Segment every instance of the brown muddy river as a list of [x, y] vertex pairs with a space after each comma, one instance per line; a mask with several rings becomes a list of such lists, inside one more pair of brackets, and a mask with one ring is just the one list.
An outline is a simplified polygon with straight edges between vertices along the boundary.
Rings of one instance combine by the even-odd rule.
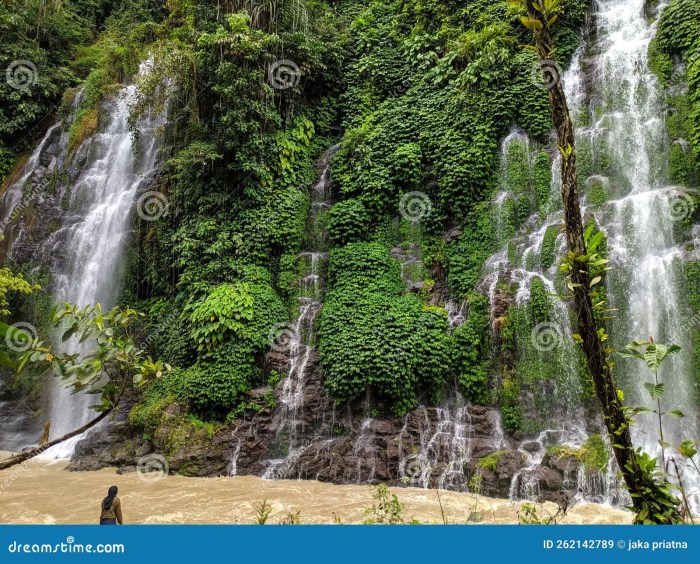
[[[64, 470], [66, 463], [32, 461], [0, 472], [0, 523], [35, 524], [88, 524], [97, 522], [100, 502], [111, 484], [119, 486], [125, 522], [137, 524], [248, 524], [256, 522], [256, 505], [265, 500], [273, 507], [268, 523], [279, 523], [290, 513], [298, 512], [302, 523], [361, 523], [366, 518], [365, 509], [373, 504], [371, 487], [355, 485], [335, 485], [311, 481], [270, 481], [255, 477], [208, 478], [201, 479], [169, 476], [158, 479], [156, 474], [140, 475], [136, 473], [118, 475], [114, 469], [91, 472], [69, 472]], [[478, 500], [472, 494], [440, 491], [444, 513], [449, 523], [466, 523], [472, 511], [482, 512], [484, 523], [517, 523], [520, 503], [480, 496]], [[404, 506], [403, 516], [406, 520], [415, 519], [422, 523], [443, 523], [436, 491], [411, 488], [392, 488]], [[629, 523], [632, 515], [628, 512], [594, 504], [579, 504], [572, 509], [562, 522], [571, 524], [592, 523]], [[543, 515], [556, 511], [554, 504], [538, 505], [538, 514]]]

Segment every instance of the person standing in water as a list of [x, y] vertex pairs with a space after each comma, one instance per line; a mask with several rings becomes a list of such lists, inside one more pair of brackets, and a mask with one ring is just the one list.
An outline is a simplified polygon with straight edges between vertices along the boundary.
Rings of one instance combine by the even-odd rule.
[[118, 490], [117, 486], [111, 486], [108, 491], [108, 495], [102, 500], [101, 508], [100, 525], [110, 525], [123, 524], [121, 509], [121, 504], [120, 500], [117, 496]]

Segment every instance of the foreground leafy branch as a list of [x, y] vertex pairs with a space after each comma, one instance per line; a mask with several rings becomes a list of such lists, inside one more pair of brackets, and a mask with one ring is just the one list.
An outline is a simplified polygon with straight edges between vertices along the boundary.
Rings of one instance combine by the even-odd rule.
[[87, 424], [58, 438], [1, 462], [0, 469], [5, 469], [30, 459], [58, 444], [86, 432], [108, 416], [118, 405], [125, 391], [131, 385], [142, 387], [150, 380], [160, 377], [171, 370], [170, 365], [152, 359], [135, 344], [134, 326], [143, 315], [132, 309], [115, 307], [104, 315], [99, 304], [82, 308], [66, 302], [56, 307], [51, 314], [51, 321], [62, 343], [78, 352], [66, 352], [56, 351], [53, 345], [37, 339], [33, 340], [21, 357], [17, 369], [19, 373], [30, 367], [60, 377], [66, 386], [73, 389], [73, 393], [86, 393], [99, 396], [99, 402], [90, 407], [100, 414]]

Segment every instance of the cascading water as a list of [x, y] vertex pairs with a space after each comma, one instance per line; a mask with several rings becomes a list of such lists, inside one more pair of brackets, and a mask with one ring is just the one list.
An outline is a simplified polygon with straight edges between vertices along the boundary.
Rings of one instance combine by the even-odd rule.
[[[330, 207], [330, 174], [331, 158], [340, 146], [336, 145], [330, 148], [321, 160], [323, 168], [319, 181], [311, 190], [311, 206], [309, 217], [310, 249], [300, 254], [299, 259], [306, 265], [305, 273], [299, 282], [300, 294], [299, 299], [299, 314], [295, 322], [282, 336], [286, 341], [289, 352], [288, 373], [281, 383], [280, 405], [273, 416], [273, 425], [275, 429], [277, 448], [282, 457], [268, 461], [268, 466], [263, 477], [270, 479], [284, 477], [304, 447], [301, 437], [304, 430], [304, 420], [303, 415], [305, 387], [311, 366], [312, 356], [316, 354], [315, 343], [315, 325], [317, 316], [322, 307], [323, 281], [323, 273], [327, 259], [325, 248], [325, 234], [320, 228], [321, 215]], [[234, 472], [236, 459], [235, 455], [230, 469]]]
[[45, 167], [41, 161], [42, 156], [47, 145], [50, 141], [61, 124], [59, 123], [50, 127], [25, 164], [22, 176], [2, 195], [2, 215], [0, 218], [0, 232], [3, 232], [7, 225], [22, 208], [22, 202], [31, 199], [32, 194], [37, 190], [37, 186], [33, 183], [33, 178], [39, 170], [41, 173], [50, 172], [55, 165], [55, 159], [48, 163]]
[[[153, 123], [139, 128], [141, 148], [140, 159], [135, 159], [133, 138], [128, 122], [130, 108], [137, 96], [137, 85], [129, 85], [122, 90], [110, 108], [110, 121], [105, 130], [92, 136], [79, 150], [88, 156], [88, 162], [75, 181], [65, 188], [69, 211], [63, 224], [38, 251], [40, 256], [51, 257], [61, 248], [66, 261], [54, 271], [54, 299], [58, 302], [68, 302], [83, 306], [101, 304], [103, 308], [112, 307], [120, 288], [122, 275], [122, 252], [128, 237], [130, 226], [130, 214], [144, 177], [154, 169], [157, 150]], [[49, 401], [49, 418], [51, 422], [51, 438], [56, 438], [87, 423], [94, 414], [88, 409], [94, 398], [85, 394], [74, 394], [55, 377], [51, 385]], [[45, 456], [59, 458], [70, 456], [80, 436], [48, 450]], [[84, 348], [70, 341], [63, 346], [79, 354]], [[149, 64], [143, 63], [142, 72], [147, 70]]]
[[[693, 390], [693, 358], [690, 326], [681, 322], [690, 308], [683, 298], [682, 266], [683, 248], [676, 234], [676, 223], [682, 219], [675, 208], [679, 197], [679, 188], [668, 185], [665, 163], [671, 143], [666, 134], [662, 96], [656, 79], [649, 69], [647, 52], [656, 28], [645, 17], [643, 0], [598, 0], [597, 20], [601, 49], [593, 79], [593, 89], [600, 94], [600, 105], [591, 109], [600, 118], [596, 127], [605, 131], [613, 175], [609, 180], [610, 190], [619, 197], [595, 215], [608, 235], [609, 255], [614, 267], [610, 274], [609, 287], [611, 306], [618, 309], [611, 330], [614, 345], [620, 347], [632, 340], [647, 340], [651, 335], [659, 342], [679, 345], [683, 350], [662, 367], [658, 378], [666, 385], [661, 409], [679, 408], [687, 416], [675, 422], [668, 417], [664, 423], [664, 439], [672, 445], [698, 437], [698, 404]], [[618, 363], [618, 377], [628, 394], [628, 404], [653, 406], [643, 384], [654, 379], [640, 362], [627, 360]], [[633, 439], [658, 459], [662, 456], [657, 419], [648, 415], [638, 417], [638, 423], [633, 429]], [[697, 511], [700, 507], [700, 475], [689, 471], [683, 480]]]
[[[664, 422], [664, 438], [675, 446], [685, 439], [697, 439], [698, 427], [697, 401], [692, 391], [693, 358], [689, 324], [684, 322], [691, 310], [683, 298], [682, 261], [687, 254], [677, 225], [679, 200], [684, 189], [667, 185], [665, 164], [670, 143], [665, 133], [664, 108], [660, 89], [648, 66], [647, 51], [655, 30], [644, 14], [644, 0], [598, 0], [595, 5], [596, 44], [589, 47], [594, 55], [586, 61], [588, 75], [584, 72], [583, 49], [577, 53], [563, 80], [576, 128], [580, 183], [586, 221], [592, 218], [607, 237], [607, 253], [613, 267], [606, 282], [610, 307], [615, 310], [609, 329], [615, 348], [653, 336], [657, 342], [679, 344], [683, 349], [658, 375], [667, 386], [662, 409], [679, 408], [687, 417]], [[491, 297], [494, 330], [498, 329], [504, 311], [500, 294], [504, 285], [514, 287], [514, 306], [531, 307], [535, 279], [545, 289], [550, 305], [547, 329], [536, 349], [543, 350], [552, 343], [560, 373], [552, 390], [542, 390], [544, 396], [565, 406], [549, 412], [544, 419], [546, 428], [519, 447], [529, 465], [515, 476], [510, 488], [512, 498], [537, 498], [537, 471], [549, 446], [564, 445], [575, 450], [593, 433], [602, 433], [600, 423], [587, 418], [580, 403], [581, 388], [576, 349], [572, 346], [570, 314], [566, 303], [557, 296], [564, 290], [556, 270], [565, 249], [561, 233], [562, 217], [559, 190], [560, 157], [553, 159], [551, 189], [548, 195], [534, 182], [536, 154], [525, 135], [515, 131], [503, 141], [503, 187], [495, 199], [497, 238], [506, 248], [489, 259], [484, 287]], [[595, 501], [618, 502], [621, 497], [612, 461], [603, 472], [592, 473], [581, 470], [569, 477], [570, 486]], [[625, 390], [627, 405], [652, 405], [643, 384], [654, 379], [641, 362], [616, 359], [618, 381]], [[642, 415], [633, 429], [634, 441], [657, 458], [661, 456], [657, 418]], [[697, 513], [700, 476], [690, 471], [682, 479]], [[526, 339], [539, 340], [535, 330], [531, 335], [518, 335], [519, 354], [524, 357], [526, 370], [532, 371]], [[537, 404], [536, 395], [523, 395], [523, 404]]]

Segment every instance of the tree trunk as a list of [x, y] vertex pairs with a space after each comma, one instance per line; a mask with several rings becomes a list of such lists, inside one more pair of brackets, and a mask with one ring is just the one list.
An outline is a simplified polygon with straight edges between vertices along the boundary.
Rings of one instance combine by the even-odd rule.
[[111, 413], [112, 408], [103, 412], [97, 417], [83, 426], [54, 440], [21, 453], [6, 460], [0, 461], [0, 471], [22, 463], [32, 458], [41, 454], [50, 448], [85, 432], [96, 425]]
[[[638, 514], [646, 498], [657, 497], [666, 497], [650, 474], [641, 470], [633, 444], [628, 422], [616, 388], [604, 345], [599, 336], [590, 293], [590, 275], [587, 263], [574, 261], [570, 274], [573, 287], [573, 298], [579, 334], [596, 395], [602, 408], [603, 416], [615, 457], [633, 501], [634, 508]], [[556, 77], [555, 83], [547, 90], [561, 155], [561, 192], [564, 208], [564, 217], [568, 250], [577, 258], [586, 254], [586, 246], [577, 185], [575, 139], [574, 126], [570, 115], [561, 77]], [[551, 34], [545, 14], [535, 8], [532, 0], [526, 0], [528, 16], [540, 22], [542, 27], [534, 29], [535, 45], [540, 64], [557, 68]]]

